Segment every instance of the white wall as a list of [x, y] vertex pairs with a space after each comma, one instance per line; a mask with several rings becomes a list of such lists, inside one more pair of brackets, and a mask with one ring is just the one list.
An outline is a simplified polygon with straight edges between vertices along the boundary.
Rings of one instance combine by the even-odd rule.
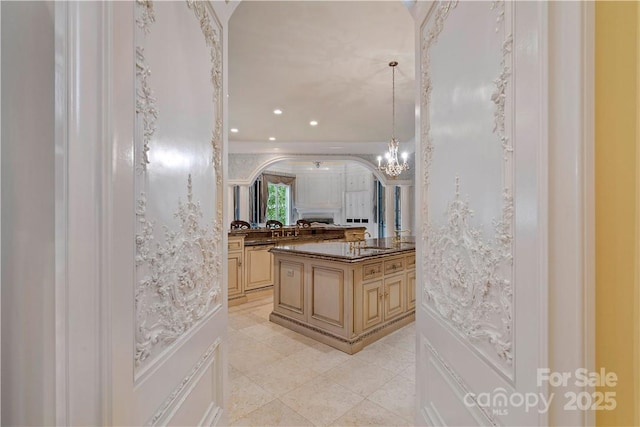
[[2, 226], [2, 425], [55, 425], [54, 399], [55, 395], [54, 288], [55, 263], [54, 228], [54, 34], [53, 2], [1, 2], [2, 75]]

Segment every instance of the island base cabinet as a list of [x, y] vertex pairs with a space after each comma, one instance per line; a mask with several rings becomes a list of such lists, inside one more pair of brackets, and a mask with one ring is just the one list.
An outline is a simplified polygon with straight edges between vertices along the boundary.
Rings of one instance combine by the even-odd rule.
[[335, 261], [275, 251], [274, 310], [269, 317], [271, 321], [348, 353], [353, 354], [375, 341], [415, 320], [415, 309], [408, 306], [407, 278], [414, 268], [410, 271], [404, 255], [381, 257], [354, 262]]

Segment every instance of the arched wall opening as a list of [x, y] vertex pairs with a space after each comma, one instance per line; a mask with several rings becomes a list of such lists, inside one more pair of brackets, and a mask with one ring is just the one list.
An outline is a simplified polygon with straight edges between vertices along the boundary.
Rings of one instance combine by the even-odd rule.
[[[365, 226], [373, 237], [391, 236], [396, 229], [412, 230], [414, 205], [413, 182], [406, 180], [393, 180], [386, 177], [366, 159], [354, 156], [275, 155], [252, 162], [240, 162], [245, 169], [242, 173], [235, 172], [236, 179], [242, 174], [242, 178], [229, 181], [228, 218], [244, 220], [259, 228], [266, 219], [266, 201], [270, 194], [263, 185], [263, 174], [269, 177], [280, 176], [277, 182], [296, 182], [287, 192], [288, 215], [280, 214], [282, 223], [294, 223], [299, 219], [309, 219], [341, 225]], [[272, 205], [276, 199], [270, 198]], [[274, 214], [271, 206], [270, 215]]]

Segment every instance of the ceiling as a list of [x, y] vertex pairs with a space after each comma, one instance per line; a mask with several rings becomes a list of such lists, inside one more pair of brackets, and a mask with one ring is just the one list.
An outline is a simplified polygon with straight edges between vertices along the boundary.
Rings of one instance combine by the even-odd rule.
[[[238, 129], [238, 133], [229, 133], [230, 152], [261, 152], [374, 153], [384, 150], [392, 132], [392, 70], [388, 63], [393, 60], [398, 62], [395, 75], [396, 97], [396, 136], [401, 143], [401, 151], [413, 151], [415, 105], [414, 100], [414, 25], [410, 13], [400, 0], [390, 1], [242, 1], [232, 16], [229, 27], [229, 127]], [[282, 109], [282, 115], [274, 115], [274, 109]], [[318, 126], [310, 126], [311, 119], [318, 121]]]

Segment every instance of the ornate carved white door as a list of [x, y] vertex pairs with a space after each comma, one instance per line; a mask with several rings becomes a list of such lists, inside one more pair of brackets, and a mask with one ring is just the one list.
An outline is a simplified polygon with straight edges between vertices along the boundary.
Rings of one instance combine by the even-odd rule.
[[111, 423], [119, 425], [215, 425], [224, 419], [224, 352], [226, 327], [225, 254], [226, 237], [223, 214], [224, 181], [223, 142], [223, 59], [225, 31], [211, 3], [202, 1], [110, 3], [106, 26], [113, 31], [106, 57], [113, 59], [110, 71], [114, 137], [113, 162], [113, 207], [111, 317]]
[[418, 341], [417, 368], [417, 423], [434, 425], [546, 425], [546, 390], [537, 384], [536, 367], [546, 366], [547, 324], [546, 303], [546, 133], [545, 102], [546, 4], [535, 2], [467, 2], [445, 1], [433, 3], [420, 25], [417, 55], [421, 111], [416, 181], [420, 183], [418, 211], [422, 233], [419, 244], [417, 321]]

